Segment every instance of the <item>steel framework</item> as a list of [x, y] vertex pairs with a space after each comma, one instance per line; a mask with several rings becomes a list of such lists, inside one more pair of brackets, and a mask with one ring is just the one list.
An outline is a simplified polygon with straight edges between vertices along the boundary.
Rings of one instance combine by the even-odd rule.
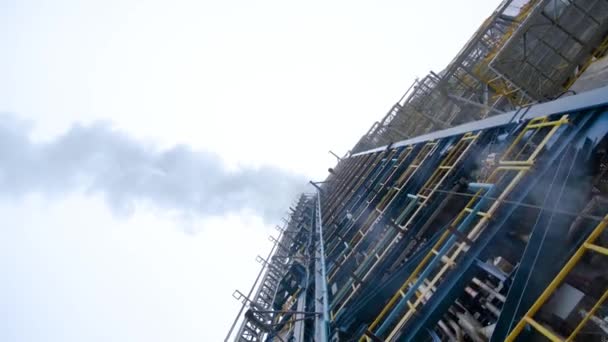
[[608, 310], [603, 306], [608, 294], [608, 236], [604, 232], [608, 215], [608, 86], [575, 95], [564, 94], [592, 62], [603, 56], [608, 45], [608, 0], [507, 0], [486, 20], [453, 61], [441, 72], [416, 81], [380, 122], [376, 122], [347, 155], [339, 158], [324, 182], [312, 182], [316, 192], [298, 197], [266, 258], [257, 258], [263, 267], [248, 294], [234, 292], [243, 305], [225, 340], [239, 341], [534, 341], [546, 339], [554, 341], [604, 341], [608, 336]]
[[595, 58], [603, 56], [608, 46], [605, 40], [608, 29], [608, 2], [601, 0], [505, 0], [481, 26], [460, 52], [444, 70], [439, 73], [434, 72], [414, 82], [381, 121], [375, 123], [356, 145], [353, 151], [358, 152], [436, 130], [502, 113], [527, 105], [552, 99], [566, 92]]

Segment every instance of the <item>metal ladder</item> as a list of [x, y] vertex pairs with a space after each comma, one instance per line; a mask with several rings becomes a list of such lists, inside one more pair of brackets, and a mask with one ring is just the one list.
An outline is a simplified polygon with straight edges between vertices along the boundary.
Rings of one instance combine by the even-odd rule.
[[[422, 188], [423, 198], [422, 204], [418, 202], [418, 197], [408, 194], [411, 203], [405, 207], [404, 213], [397, 218], [394, 222], [403, 232], [406, 225], [401, 225], [400, 222], [409, 216], [408, 223], [421, 212], [423, 208], [435, 192], [449, 176], [454, 168], [468, 153], [481, 133], [466, 133], [451, 147], [447, 154], [442, 160], [439, 166], [433, 173]], [[346, 284], [334, 299], [334, 302], [337, 307], [336, 315], [343, 309], [361, 286], [361, 282], [366, 280], [374, 269], [391, 249], [401, 238], [403, 233], [391, 227], [387, 227], [392, 231], [387, 234], [382, 234], [383, 238], [373, 252], [369, 254], [354, 273], [360, 279], [359, 284], [355, 285], [353, 277], [348, 280]], [[338, 302], [346, 293], [347, 286], [352, 287], [352, 290], [344, 300]], [[429, 146], [428, 153], [423, 160], [436, 148], [436, 144]], [[411, 166], [417, 169], [422, 165], [413, 162]], [[428, 191], [424, 190], [427, 185], [432, 190]], [[410, 214], [417, 204], [418, 208], [410, 215]], [[384, 212], [385, 208], [379, 213]]]
[[608, 215], [606, 215], [594, 229], [586, 240], [578, 249], [523, 317], [507, 337], [505, 341], [511, 342], [516, 340], [526, 326], [530, 326], [548, 339], [555, 342], [568, 341], [573, 341], [584, 326], [600, 307], [608, 297], [608, 287], [567, 338], [561, 337], [550, 328], [535, 320], [534, 316], [542, 307], [563, 282], [570, 272], [578, 263], [585, 253], [590, 252], [600, 253], [608, 257], [608, 248], [603, 246], [598, 246], [595, 242], [608, 225]]
[[355, 157], [350, 157], [344, 161], [344, 170], [340, 170], [340, 172], [335, 175], [335, 179], [332, 179], [328, 185], [328, 189], [330, 193], [328, 197], [325, 201], [327, 207], [333, 204], [336, 199], [340, 195], [343, 188], [351, 179], [352, 174], [358, 171], [361, 166], [363, 165], [367, 158], [366, 156], [353, 156]]
[[[348, 242], [346, 246], [340, 244], [340, 241], [346, 242], [345, 236], [349, 235], [349, 232], [354, 228], [355, 224], [364, 214], [383, 188], [384, 184], [380, 183], [382, 188], [377, 191], [370, 191], [368, 197], [365, 198], [365, 203], [361, 203], [355, 212], [356, 216], [347, 223], [348, 225], [343, 236], [336, 236], [337, 239], [328, 250], [327, 256], [331, 256], [337, 252], [339, 254], [333, 259], [337, 263], [342, 263], [347, 260], [351, 253], [357, 246], [359, 241], [358, 236], [361, 236], [361, 240], [370, 231], [373, 224], [378, 215], [370, 214], [359, 230], [359, 232]], [[388, 162], [387, 166], [392, 167], [393, 171], [388, 174], [382, 181], [385, 183], [389, 183], [395, 174], [397, 170], [411, 152], [411, 148], [407, 148], [398, 158], [395, 164], [391, 166]], [[338, 268], [334, 268], [332, 273], [330, 270], [329, 279], [331, 281]], [[388, 158], [391, 158], [395, 153], [391, 153]], [[338, 247], [342, 247], [342, 249], [338, 252]]]
[[470, 132], [463, 135], [463, 136], [451, 149], [446, 156], [414, 197], [416, 197], [415, 201], [421, 200], [415, 211], [411, 214], [405, 223], [400, 222], [405, 219], [405, 216], [400, 218], [400, 220], [395, 222], [403, 229], [407, 230], [417, 216], [425, 207], [437, 190], [450, 175], [452, 171], [467, 155], [481, 133], [470, 133]]
[[[365, 167], [359, 169], [358, 172], [354, 172], [349, 180], [349, 184], [343, 189], [341, 195], [337, 196], [333, 202], [326, 206], [328, 208], [323, 213], [323, 221], [326, 226], [329, 227], [327, 231], [328, 237], [333, 237], [339, 228], [339, 223], [335, 220], [340, 217], [344, 217], [344, 215], [336, 215], [339, 211], [352, 196], [364, 181], [368, 174], [382, 158], [383, 153], [369, 154], [361, 165]], [[371, 164], [366, 162], [371, 159]], [[376, 158], [369, 158], [373, 156]]]
[[[423, 146], [412, 162], [397, 179], [394, 186], [387, 184], [383, 184], [386, 186], [390, 186], [389, 190], [385, 193], [378, 203], [374, 212], [384, 212], [381, 208], [385, 208], [389, 202], [391, 202], [398, 194], [403, 185], [407, 183], [415, 173], [418, 168], [418, 165], [421, 165], [429, 154], [434, 150], [435, 142], [429, 142]], [[349, 224], [341, 235], [343, 236], [347, 236], [356, 228], [353, 222], [356, 222], [367, 211], [363, 210], [357, 215], [355, 220]], [[408, 147], [402, 154], [405, 160], [413, 150], [413, 147]], [[334, 245], [330, 247], [328, 256], [332, 254], [339, 241], [344, 241], [344, 238], [339, 238]], [[363, 226], [364, 227], [372, 222], [368, 217]], [[339, 257], [335, 259], [336, 264], [340, 263]], [[412, 165], [416, 163], [416, 167]], [[393, 175], [389, 178], [392, 179]]]
[[[389, 150], [391, 151], [379, 154], [372, 164], [368, 169], [366, 173], [360, 177], [358, 177], [358, 180], [355, 186], [351, 188], [350, 192], [345, 196], [338, 207], [338, 210], [343, 208], [347, 205], [354, 194], [357, 193], [360, 188], [366, 181], [371, 180], [367, 178], [371, 173], [376, 167], [376, 166], [384, 161], [386, 162], [386, 165], [390, 164], [390, 161], [396, 152], [396, 150]], [[371, 181], [375, 180], [372, 177]]]
[[361, 167], [367, 160], [368, 156], [353, 156], [345, 160], [344, 170], [341, 170], [340, 173], [336, 174], [336, 179], [332, 179], [328, 186], [329, 194], [328, 198], [324, 201], [326, 206], [330, 206], [339, 196], [344, 187], [352, 180], [352, 175], [359, 171]]
[[[379, 337], [384, 336], [391, 329], [386, 339], [390, 340], [395, 337], [413, 315], [430, 299], [445, 273], [455, 266], [458, 258], [467, 251], [469, 247], [485, 229], [493, 215], [530, 168], [551, 137], [556, 133], [560, 126], [568, 122], [566, 114], [557, 120], [551, 120], [547, 117], [533, 119], [525, 126], [507, 149], [493, 172], [481, 183], [470, 184], [476, 191], [471, 199], [441, 236], [368, 328], [367, 334]], [[368, 336], [362, 336], [360, 341], [370, 340]], [[499, 197], [492, 197], [495, 193]], [[400, 317], [399, 321], [394, 323]]]
[[[437, 142], [433, 141], [430, 141], [424, 144], [417, 154], [415, 158], [399, 177], [392, 188], [385, 194], [376, 207], [375, 213], [376, 212], [384, 213], [387, 209], [399, 195], [403, 189], [415, 175], [420, 168], [428, 158], [437, 148]], [[337, 306], [339, 301], [344, 297], [349, 287], [352, 287], [352, 292], [347, 300], [339, 306], [336, 310], [331, 312], [333, 318], [342, 310], [342, 309], [348, 300], [357, 291], [359, 287], [352, 284], [352, 278], [347, 281], [347, 282], [334, 297], [332, 307]], [[364, 281], [369, 276], [369, 272], [363, 277]]]
[[[323, 222], [329, 226], [334, 221], [336, 212], [339, 207], [339, 205], [355, 186], [361, 182], [373, 168], [382, 157], [383, 152], [378, 152], [380, 153], [370, 154], [362, 157], [356, 171], [351, 173], [346, 181], [340, 189], [336, 191], [336, 194], [328, 205], [328, 208], [324, 210], [323, 217]], [[371, 164], [368, 160], [372, 160]]]
[[306, 246], [298, 246], [290, 235], [299, 232], [306, 227], [305, 221], [313, 219], [307, 214], [313, 202], [302, 196], [296, 209], [287, 224], [285, 229], [280, 229], [279, 239], [270, 236], [269, 240], [274, 243], [267, 259], [257, 256], [256, 261], [262, 264], [265, 270], [262, 275], [262, 280], [252, 298], [236, 290], [232, 296], [243, 304], [243, 309], [248, 307], [236, 336], [236, 341], [263, 341], [271, 330], [276, 319], [273, 306], [276, 294], [283, 277], [288, 273], [293, 262], [293, 256], [301, 252]]
[[393, 187], [386, 193], [375, 209], [383, 214], [390, 205], [391, 205], [393, 201], [401, 191], [409, 182], [431, 154], [437, 149], [437, 141], [429, 141], [423, 146], [414, 159], [398, 179]]

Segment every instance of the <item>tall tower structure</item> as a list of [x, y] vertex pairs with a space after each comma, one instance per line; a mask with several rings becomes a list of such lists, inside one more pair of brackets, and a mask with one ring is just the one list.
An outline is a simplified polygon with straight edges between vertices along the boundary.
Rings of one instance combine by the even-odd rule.
[[243, 305], [225, 339], [241, 341], [601, 341], [608, 339], [608, 233], [604, 233], [608, 220], [608, 78], [605, 74], [608, 25], [608, 2], [599, 0], [506, 0], [498, 7], [445, 69], [416, 81], [382, 119], [374, 124], [322, 182], [315, 183], [310, 194], [302, 194], [292, 206], [267, 258], [258, 258], [262, 269], [249, 292], [234, 292]]

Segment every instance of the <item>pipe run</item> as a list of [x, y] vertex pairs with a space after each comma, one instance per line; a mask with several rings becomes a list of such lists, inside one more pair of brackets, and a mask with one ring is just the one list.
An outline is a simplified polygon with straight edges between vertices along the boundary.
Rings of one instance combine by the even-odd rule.
[[321, 315], [316, 319], [315, 332], [316, 340], [320, 342], [327, 342], [329, 333], [329, 311], [328, 298], [327, 283], [326, 268], [322, 220], [321, 217], [321, 199], [320, 192], [317, 188], [317, 205], [316, 214], [317, 242], [315, 268], [315, 302], [316, 312], [321, 312]]

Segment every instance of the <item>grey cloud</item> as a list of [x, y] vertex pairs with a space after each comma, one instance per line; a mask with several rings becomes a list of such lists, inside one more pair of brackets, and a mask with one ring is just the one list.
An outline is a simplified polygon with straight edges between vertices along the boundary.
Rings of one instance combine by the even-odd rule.
[[97, 123], [90, 125], [74, 125], [65, 133], [49, 141], [39, 142], [31, 140], [29, 124], [9, 115], [0, 115], [0, 196], [22, 196], [29, 193], [40, 193], [44, 195], [53, 196], [84, 189], [88, 193], [102, 195], [113, 210], [118, 213], [128, 213], [134, 203], [142, 202], [163, 210], [168, 210], [187, 215], [220, 215], [248, 210], [252, 211], [268, 222], [276, 221], [307, 182], [303, 177], [274, 167], [242, 168], [233, 171], [226, 168], [218, 156], [207, 152], [193, 150], [187, 146], [180, 145], [162, 150], [132, 138], [122, 132], [115, 130], [109, 123]]

